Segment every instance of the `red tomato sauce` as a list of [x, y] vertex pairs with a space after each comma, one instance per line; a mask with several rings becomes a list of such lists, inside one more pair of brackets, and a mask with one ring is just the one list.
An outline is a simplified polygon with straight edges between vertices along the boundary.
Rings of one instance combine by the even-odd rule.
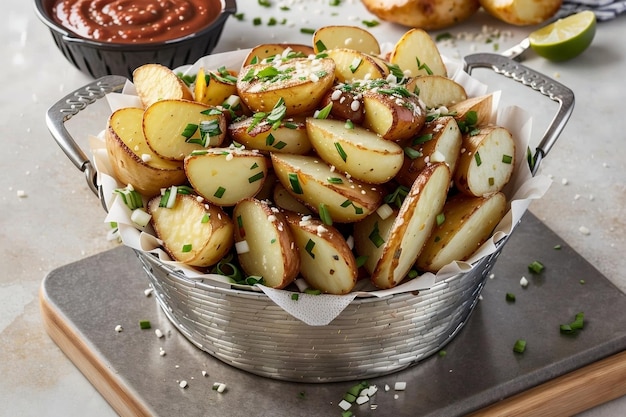
[[186, 36], [198, 31], [214, 21], [221, 11], [220, 2], [203, 0], [56, 0], [53, 9], [53, 17], [66, 29], [81, 37], [101, 42], [114, 43], [148, 43], [168, 41]]

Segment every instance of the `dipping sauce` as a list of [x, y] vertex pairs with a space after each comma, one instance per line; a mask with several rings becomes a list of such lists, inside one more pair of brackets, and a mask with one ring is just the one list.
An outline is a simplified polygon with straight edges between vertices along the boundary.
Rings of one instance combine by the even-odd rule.
[[56, 0], [53, 7], [52, 14], [56, 21], [68, 30], [81, 37], [101, 42], [114, 43], [150, 43], [167, 41], [183, 37], [198, 31], [214, 21], [221, 11], [221, 2], [208, 0]]

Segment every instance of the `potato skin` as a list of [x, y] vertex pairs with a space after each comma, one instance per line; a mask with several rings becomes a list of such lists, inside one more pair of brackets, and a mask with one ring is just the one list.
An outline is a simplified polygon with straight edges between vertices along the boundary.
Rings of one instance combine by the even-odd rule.
[[396, 4], [391, 3], [387, 0], [361, 0], [366, 8], [381, 19], [403, 25], [409, 27], [421, 28], [425, 30], [434, 30], [446, 28], [467, 20], [470, 17], [479, 9], [480, 5], [479, 0], [446, 0], [442, 1], [434, 0], [409, 0], [405, 2], [396, 2]]

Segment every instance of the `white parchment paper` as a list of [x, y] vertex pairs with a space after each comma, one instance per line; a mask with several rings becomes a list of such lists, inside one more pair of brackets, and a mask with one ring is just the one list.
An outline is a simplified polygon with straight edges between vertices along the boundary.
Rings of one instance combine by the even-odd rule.
[[[437, 274], [425, 273], [392, 289], [378, 290], [361, 280], [353, 292], [345, 296], [300, 294], [297, 303], [291, 299], [292, 291], [276, 290], [259, 284], [250, 290], [262, 291], [274, 302], [296, 318], [312, 326], [327, 325], [357, 297], [379, 297], [428, 289], [435, 283], [461, 273], [470, 271], [478, 260], [496, 251], [496, 243], [511, 233], [533, 200], [541, 198], [549, 188], [551, 181], [548, 177], [540, 175], [532, 176], [527, 163], [526, 154], [531, 132], [532, 121], [529, 113], [516, 106], [497, 108], [501, 92], [494, 92], [492, 123], [508, 128], [516, 142], [515, 169], [512, 179], [504, 191], [510, 204], [510, 209], [495, 229], [494, 234], [467, 261], [455, 261], [442, 268]], [[108, 209], [105, 222], [117, 222], [121, 240], [123, 244], [139, 251], [154, 254], [164, 263], [174, 267], [190, 279], [209, 279], [221, 286], [230, 284], [228, 277], [212, 274], [204, 274], [182, 263], [173, 261], [163, 249], [150, 226], [140, 231], [130, 219], [130, 211], [113, 190], [127, 185], [117, 182], [113, 176], [102, 134], [89, 138], [99, 182], [105, 196]], [[247, 54], [247, 49], [202, 57], [193, 65], [176, 70], [194, 75], [199, 68], [214, 69], [224, 66], [228, 68], [238, 69]], [[446, 60], [449, 76], [464, 86], [470, 97], [486, 94], [489, 88], [464, 72], [459, 62]], [[142, 107], [131, 82], [127, 82], [124, 92], [106, 95], [112, 112], [124, 107]]]

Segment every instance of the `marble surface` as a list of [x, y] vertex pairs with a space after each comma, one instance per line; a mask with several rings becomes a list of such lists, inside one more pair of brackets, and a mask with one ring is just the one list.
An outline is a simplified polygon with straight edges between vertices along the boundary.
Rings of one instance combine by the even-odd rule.
[[[31, 1], [19, 1], [5, 5], [0, 44], [2, 91], [0, 95], [0, 128], [2, 143], [0, 154], [0, 242], [3, 271], [0, 278], [0, 401], [3, 405], [0, 416], [110, 416], [116, 414], [43, 330], [38, 301], [38, 293], [42, 278], [53, 269], [114, 247], [106, 238], [107, 229], [100, 203], [89, 190], [83, 176], [68, 160], [49, 135], [44, 120], [45, 111], [60, 98], [88, 82], [89, 78], [72, 67], [55, 47], [47, 28], [36, 19]], [[577, 102], [572, 118], [541, 168], [544, 173], [553, 176], [554, 184], [543, 199], [532, 204], [531, 211], [599, 270], [622, 291], [626, 291], [626, 259], [623, 255], [626, 211], [626, 177], [624, 166], [626, 119], [619, 115], [625, 86], [622, 77], [626, 70], [626, 33], [625, 16], [600, 24], [593, 44], [584, 54], [571, 61], [559, 64], [548, 62], [529, 52], [525, 60], [526, 65], [558, 80], [573, 89]], [[241, 2], [244, 21], [230, 20], [216, 52], [248, 47], [263, 42], [310, 42], [310, 36], [301, 34], [299, 29], [329, 24], [362, 24], [362, 20], [372, 20], [359, 2], [344, 0], [340, 8], [329, 7], [325, 0], [283, 2], [291, 5], [291, 11], [280, 11], [276, 5], [268, 9], [259, 7], [256, 2]], [[502, 51], [523, 38], [532, 28], [512, 28], [480, 13], [469, 21], [446, 31], [462, 39], [439, 45], [442, 53], [453, 58], [477, 51]], [[550, 113], [536, 93], [521, 92], [511, 95], [521, 106], [538, 111], [535, 124], [538, 136], [549, 120]], [[585, 412], [586, 416], [614, 416], [626, 413], [626, 397]], [[371, 30], [380, 40], [394, 42], [406, 29], [383, 23]], [[287, 19], [285, 24], [253, 26], [253, 17]], [[486, 27], [488, 34], [496, 27], [503, 34], [494, 42], [487, 42], [478, 35]], [[81, 124], [74, 126], [77, 138], [90, 132]], [[102, 126], [102, 121], [83, 118], [86, 126]]]

